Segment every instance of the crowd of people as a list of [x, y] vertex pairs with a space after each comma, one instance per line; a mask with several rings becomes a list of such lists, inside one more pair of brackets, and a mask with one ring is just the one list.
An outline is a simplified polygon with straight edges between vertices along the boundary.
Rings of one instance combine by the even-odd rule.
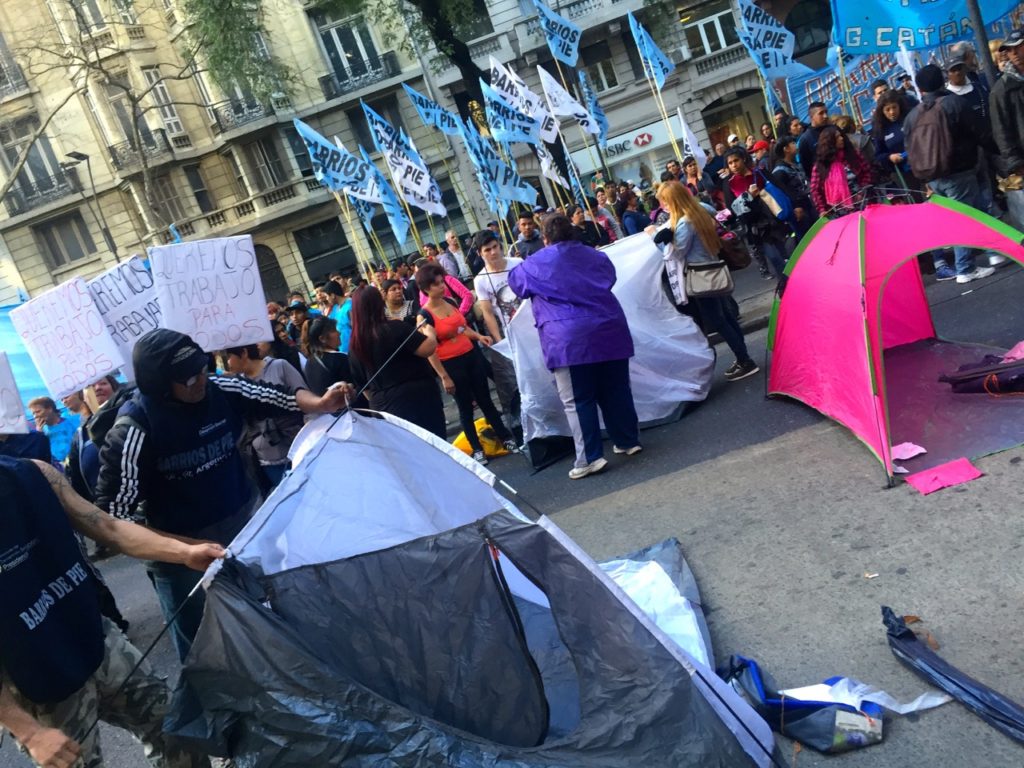
[[[997, 83], [986, 82], [969, 45], [955, 46], [946, 62], [921, 68], [913, 84], [873, 83], [876, 105], [870, 134], [817, 101], [802, 118], [780, 111], [754, 135], [717, 145], [704, 169], [693, 156], [667, 162], [659, 183], [645, 191], [626, 183], [597, 183], [582, 205], [524, 211], [504, 228], [495, 220], [466, 243], [451, 229], [443, 247], [426, 242], [417, 253], [354, 278], [339, 273], [266, 306], [274, 335], [270, 341], [207, 353], [186, 335], [162, 328], [142, 336], [133, 351], [133, 386], [110, 375], [63, 399], [67, 417], [50, 397], [29, 402], [36, 429], [27, 435], [0, 435], [0, 491], [17, 523], [0, 531], [0, 555], [18, 552], [20, 571], [0, 560], [3, 637], [0, 719], [40, 765], [100, 764], [95, 732], [81, 744], [68, 735], [100, 710], [133, 729], [168, 766], [207, 764], [163, 744], [159, 724], [167, 708], [167, 688], [143, 663], [127, 696], [112, 692], [114, 673], [135, 665], [140, 653], [123, 637], [129, 626], [71, 528], [144, 560], [178, 655], [184, 661], [203, 616], [202, 592], [189, 600], [203, 568], [217, 558], [289, 469], [288, 451], [308, 415], [362, 406], [402, 418], [438, 440], [449, 437], [442, 393], [452, 396], [473, 460], [489, 462], [474, 418], [478, 408], [504, 452], [520, 451], [520, 398], [513, 363], [495, 350], [524, 299], [530, 299], [546, 366], [553, 374], [576, 448], [569, 478], [580, 479], [606, 470], [601, 422], [618, 454], [632, 456], [643, 450], [628, 372], [634, 349], [626, 315], [613, 293], [616, 271], [600, 247], [632, 235], [648, 235], [678, 267], [716, 263], [741, 242], [783, 292], [788, 252], [820, 217], [840, 217], [879, 197], [898, 204], [936, 192], [997, 216], [1024, 209], [1024, 29], [993, 46], [1001, 65]], [[727, 294], [692, 295], [684, 307], [667, 282], [666, 293], [708, 333], [718, 331], [736, 358], [723, 376], [733, 382], [758, 373], [740, 327], [736, 302]], [[951, 267], [942, 252], [934, 254], [935, 279], [969, 282], [992, 274], [969, 250], [958, 247]], [[51, 573], [78, 574], [73, 599], [31, 606]]]

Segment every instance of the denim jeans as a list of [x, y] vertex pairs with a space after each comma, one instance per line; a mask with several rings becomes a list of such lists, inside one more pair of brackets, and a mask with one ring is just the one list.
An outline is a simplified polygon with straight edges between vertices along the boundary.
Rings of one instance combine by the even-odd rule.
[[739, 363], [745, 363], [752, 360], [745, 343], [744, 335], [737, 318], [727, 303], [730, 297], [699, 297], [692, 299], [697, 305], [707, 333], [717, 331], [726, 342]]
[[177, 616], [170, 630], [171, 639], [181, 662], [184, 663], [201, 622], [205, 601], [204, 592], [201, 588], [193, 597], [187, 597], [204, 574], [182, 565], [159, 562], [147, 562], [146, 566], [148, 574], [154, 586], [165, 621], [168, 623], [187, 598], [188, 602]]
[[[977, 169], [971, 169], [930, 181], [929, 185], [935, 193], [976, 208], [979, 206], [979, 191]], [[954, 248], [956, 272], [959, 275], [966, 275], [973, 271], [975, 267], [974, 249], [958, 246]], [[937, 258], [936, 267], [941, 266]]]

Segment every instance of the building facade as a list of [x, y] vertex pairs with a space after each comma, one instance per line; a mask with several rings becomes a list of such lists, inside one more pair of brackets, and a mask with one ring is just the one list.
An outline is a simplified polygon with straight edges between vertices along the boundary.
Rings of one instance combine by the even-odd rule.
[[[201, 69], [181, 59], [187, 22], [175, 0], [10, 0], [0, 5], [0, 173], [6, 177], [28, 143], [28, 159], [0, 205], [0, 305], [40, 292], [75, 275], [92, 276], [148, 246], [173, 240], [250, 234], [254, 240], [267, 296], [280, 298], [288, 288], [307, 286], [330, 271], [355, 267], [358, 254], [392, 259], [415, 250], [413, 240], [396, 244], [382, 212], [373, 222], [384, 254], [371, 245], [361, 227], [315, 179], [306, 151], [290, 123], [297, 116], [328, 137], [337, 136], [348, 148], [373, 147], [360, 106], [361, 99], [411, 136], [442, 189], [450, 220], [414, 218], [422, 240], [443, 240], [443, 228], [472, 232], [490, 218], [461, 146], [422, 124], [401, 89], [404, 82], [467, 117], [469, 98], [458, 70], [432, 50], [421, 54], [391, 40], [370, 14], [339, 19], [297, 3], [263, 3], [266, 36], [253, 42], [282, 61], [295, 75], [294, 83], [263, 105], [241, 88], [220, 89]], [[566, 120], [564, 139], [583, 172], [606, 165], [616, 178], [656, 179], [672, 148], [632, 42], [626, 14], [634, 10], [678, 64], [662, 95], [669, 114], [680, 107], [701, 141], [712, 143], [728, 133], [754, 132], [766, 116], [759, 78], [736, 35], [736, 9], [724, 0], [658, 11], [637, 0], [577, 0], [552, 6], [584, 28], [579, 64], [594, 81], [611, 126], [607, 153], [602, 158]], [[510, 66], [539, 93], [538, 65], [558, 76], [529, 0], [477, 0], [479, 17], [471, 25], [473, 60], [486, 71], [490, 54]], [[521, 174], [554, 200], [534, 158], [523, 149], [517, 160]]]

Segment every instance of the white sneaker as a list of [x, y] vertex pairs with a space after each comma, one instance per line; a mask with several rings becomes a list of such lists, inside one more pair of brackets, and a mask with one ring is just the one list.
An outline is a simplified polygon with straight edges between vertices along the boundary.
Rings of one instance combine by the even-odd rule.
[[1009, 258], [1000, 254], [993, 253], [988, 256], [988, 263], [990, 267], [997, 268], [1008, 265], [1010, 262]]
[[613, 452], [616, 454], [624, 454], [630, 456], [640, 453], [643, 449], [642, 445], [638, 444], [629, 448], [621, 448], [618, 446], [613, 446]]
[[958, 274], [956, 280], [958, 284], [968, 283], [980, 279], [985, 278], [993, 274], [995, 270], [993, 267], [976, 267], [972, 272], [962, 275]]
[[604, 470], [608, 464], [607, 460], [601, 457], [582, 467], [575, 467], [568, 473], [570, 479], [581, 479], [589, 475], [596, 474]]

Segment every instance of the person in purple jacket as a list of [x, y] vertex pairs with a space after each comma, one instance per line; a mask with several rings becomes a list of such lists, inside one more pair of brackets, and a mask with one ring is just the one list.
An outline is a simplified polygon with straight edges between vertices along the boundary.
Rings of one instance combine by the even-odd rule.
[[509, 273], [508, 285], [517, 296], [530, 299], [547, 367], [554, 372], [557, 386], [573, 435], [577, 457], [569, 478], [578, 479], [605, 470], [598, 408], [617, 453], [633, 455], [641, 451], [638, 420], [630, 386], [629, 361], [635, 350], [625, 314], [611, 290], [616, 280], [615, 268], [605, 254], [576, 240], [573, 225], [567, 217], [557, 214], [544, 218], [542, 229], [545, 246]]

